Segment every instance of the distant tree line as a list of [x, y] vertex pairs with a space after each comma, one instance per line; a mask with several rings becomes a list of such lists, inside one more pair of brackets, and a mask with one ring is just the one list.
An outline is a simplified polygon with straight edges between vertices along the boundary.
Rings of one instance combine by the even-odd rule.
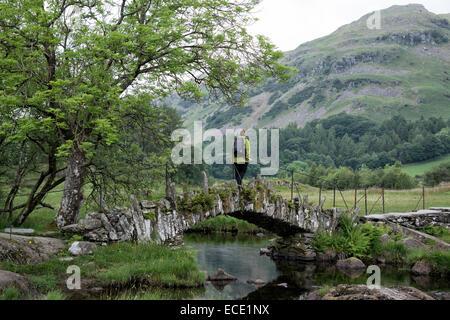
[[408, 121], [400, 116], [395, 116], [391, 119], [379, 122], [360, 116], [342, 113], [325, 119], [315, 120], [307, 123], [304, 128], [298, 128], [295, 124], [291, 124], [280, 131], [280, 162], [282, 166], [298, 161], [303, 161], [310, 165], [314, 163], [326, 168], [343, 167], [358, 169], [364, 166], [371, 169], [383, 168], [387, 165], [393, 165], [397, 160], [404, 164], [429, 160], [450, 153], [450, 120], [432, 117], [427, 119], [422, 118], [414, 121]]
[[348, 167], [330, 168], [326, 168], [321, 165], [312, 164], [307, 170], [294, 170], [295, 181], [317, 187], [321, 186], [326, 189], [348, 189], [370, 187], [384, 187], [388, 189], [410, 189], [417, 186], [417, 180], [405, 172], [401, 168], [401, 164], [398, 162], [393, 165], [387, 165], [383, 168], [371, 169], [364, 165], [356, 171]]

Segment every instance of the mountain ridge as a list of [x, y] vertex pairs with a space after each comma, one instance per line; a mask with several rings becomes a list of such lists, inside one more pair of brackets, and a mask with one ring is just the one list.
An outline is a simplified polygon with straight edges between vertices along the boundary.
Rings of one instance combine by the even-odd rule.
[[298, 73], [286, 83], [279, 83], [271, 79], [248, 91], [249, 99], [246, 107], [234, 107], [222, 102], [204, 101], [200, 103], [191, 103], [173, 99], [169, 102], [178, 106], [186, 125], [190, 125], [193, 121], [202, 120], [209, 128], [248, 127], [284, 127], [293, 121], [300, 127], [312, 120], [323, 118], [343, 112], [368, 116], [375, 119], [382, 120], [398, 115], [411, 119], [440, 115], [445, 119], [450, 119], [450, 31], [449, 14], [435, 14], [428, 11], [420, 3], [403, 6], [393, 6], [381, 11], [381, 29], [368, 29], [366, 22], [373, 12], [366, 14], [354, 22], [341, 26], [334, 33], [299, 45], [296, 49], [286, 52], [282, 62], [298, 69]]

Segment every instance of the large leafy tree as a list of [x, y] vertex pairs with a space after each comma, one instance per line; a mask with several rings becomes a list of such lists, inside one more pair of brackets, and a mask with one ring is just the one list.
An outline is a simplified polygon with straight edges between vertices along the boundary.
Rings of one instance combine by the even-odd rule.
[[260, 81], [266, 76], [287, 77], [287, 69], [277, 62], [282, 55], [263, 37], [252, 37], [244, 28], [253, 21], [251, 11], [260, 0], [0, 0], [0, 101], [3, 133], [14, 126], [14, 133], [7, 138], [18, 142], [26, 140], [33, 136], [45, 142], [46, 151], [56, 166], [54, 158], [63, 159], [66, 166], [64, 191], [56, 222], [59, 227], [76, 222], [83, 199], [81, 189], [89, 168], [98, 156], [99, 151], [117, 145], [122, 139], [120, 127], [125, 115], [132, 113], [138, 102], [160, 99], [173, 91], [184, 97], [198, 98], [207, 90], [238, 102], [242, 101], [246, 87]]

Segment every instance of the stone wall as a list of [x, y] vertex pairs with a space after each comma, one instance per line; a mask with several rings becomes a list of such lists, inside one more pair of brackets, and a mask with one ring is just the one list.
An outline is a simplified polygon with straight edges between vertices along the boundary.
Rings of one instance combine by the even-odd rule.
[[85, 240], [104, 242], [138, 240], [136, 241], [153, 241], [157, 243], [162, 243], [170, 241], [202, 221], [223, 214], [230, 215], [248, 221], [277, 234], [287, 237], [300, 233], [313, 233], [319, 230], [330, 231], [334, 229], [338, 222], [339, 213], [335, 210], [322, 210], [323, 201], [319, 206], [309, 202], [306, 194], [302, 199], [297, 198], [293, 203], [276, 194], [270, 184], [263, 179], [257, 179], [249, 182], [240, 192], [235, 183], [209, 188], [209, 193], [199, 192], [189, 192], [171, 197], [171, 201], [163, 198], [156, 202], [146, 201], [138, 201], [134, 196], [130, 196], [132, 205], [125, 208], [114, 207], [108, 212], [96, 212], [90, 213], [76, 224], [63, 227], [60, 231], [81, 234]]
[[402, 213], [397, 213], [377, 214], [365, 216], [360, 218], [362, 222], [370, 221], [375, 222], [388, 222], [398, 224], [404, 227], [415, 229], [419, 229], [423, 228], [428, 225], [441, 226], [447, 227], [450, 222], [450, 208], [431, 208], [434, 210], [420, 210], [416, 212]]

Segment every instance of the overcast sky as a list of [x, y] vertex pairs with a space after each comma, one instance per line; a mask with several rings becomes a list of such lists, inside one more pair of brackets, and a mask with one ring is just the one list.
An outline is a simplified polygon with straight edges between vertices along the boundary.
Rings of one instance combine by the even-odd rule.
[[450, 0], [421, 0], [419, 1], [409, 0], [301, 0], [263, 0], [256, 10], [256, 15], [260, 20], [248, 29], [254, 34], [262, 34], [268, 36], [281, 50], [286, 51], [295, 49], [299, 44], [330, 34], [342, 25], [350, 23], [358, 19], [364, 15], [373, 11], [387, 8], [393, 5], [403, 5], [413, 3], [419, 3], [425, 6], [426, 9], [434, 13], [450, 13]]

